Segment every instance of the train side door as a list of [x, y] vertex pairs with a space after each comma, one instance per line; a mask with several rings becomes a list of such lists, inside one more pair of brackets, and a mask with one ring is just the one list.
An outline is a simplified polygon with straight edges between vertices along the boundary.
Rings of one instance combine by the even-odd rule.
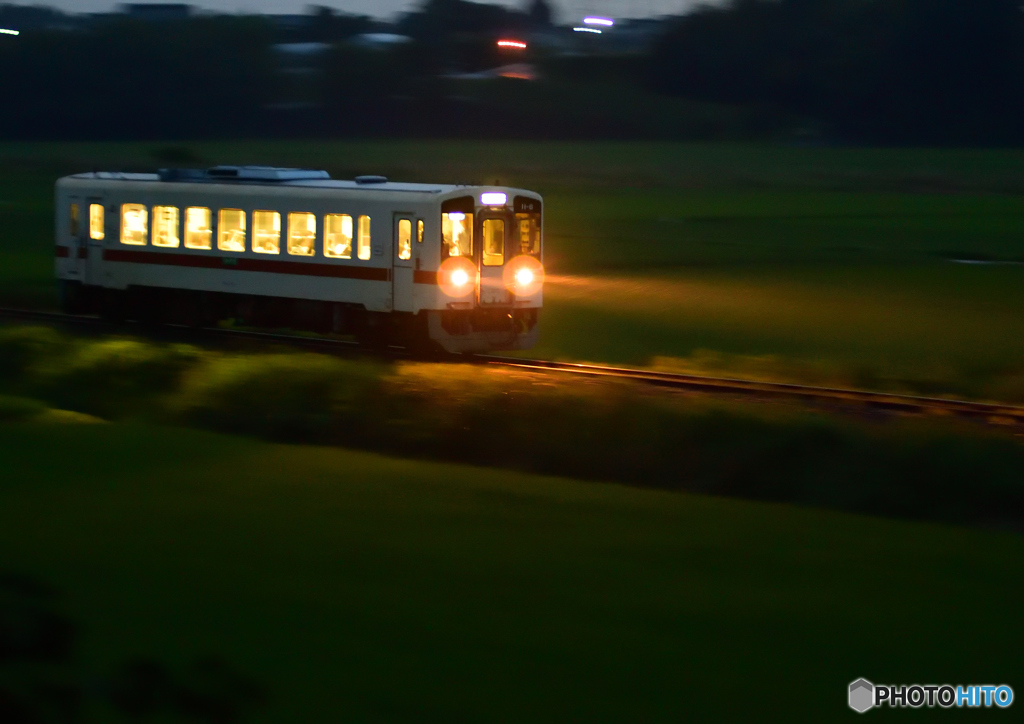
[[85, 282], [83, 273], [85, 266], [84, 262], [87, 246], [87, 231], [85, 203], [82, 197], [74, 196], [69, 198], [68, 217], [68, 223], [65, 230], [66, 238], [60, 243], [68, 248], [65, 266], [65, 271], [70, 277]]
[[393, 272], [392, 276], [393, 294], [393, 310], [398, 311], [413, 311], [414, 243], [414, 237], [416, 222], [414, 214], [402, 212], [394, 214], [393, 227]]
[[83, 265], [83, 281], [90, 285], [98, 285], [104, 244], [107, 231], [107, 214], [102, 197], [89, 197], [84, 205], [83, 255], [85, 259]]

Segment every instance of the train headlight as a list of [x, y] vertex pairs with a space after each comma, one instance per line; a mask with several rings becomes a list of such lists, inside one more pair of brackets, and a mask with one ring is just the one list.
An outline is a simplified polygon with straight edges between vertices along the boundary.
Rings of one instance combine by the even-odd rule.
[[478, 274], [477, 268], [470, 258], [453, 256], [445, 260], [441, 265], [438, 271], [438, 282], [443, 292], [449, 297], [463, 297], [475, 290]]
[[461, 288], [468, 284], [469, 280], [469, 275], [465, 270], [460, 268], [452, 272], [451, 277], [451, 282], [454, 287]]
[[527, 255], [521, 255], [514, 258], [507, 263], [503, 272], [503, 281], [508, 290], [521, 297], [530, 296], [542, 289], [544, 278], [544, 269], [540, 262], [534, 257]]

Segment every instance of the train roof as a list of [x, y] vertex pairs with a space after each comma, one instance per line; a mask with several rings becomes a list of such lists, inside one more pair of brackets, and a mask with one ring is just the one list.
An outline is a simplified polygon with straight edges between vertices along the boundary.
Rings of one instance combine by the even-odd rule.
[[68, 179], [92, 181], [139, 182], [189, 184], [213, 184], [229, 186], [254, 186], [387, 192], [405, 192], [435, 194], [444, 194], [481, 187], [475, 185], [431, 184], [400, 182], [391, 181], [382, 176], [359, 176], [351, 180], [331, 179], [327, 171], [256, 166], [219, 166], [204, 170], [192, 169], [163, 169], [156, 173], [138, 173], [98, 171], [71, 175]]

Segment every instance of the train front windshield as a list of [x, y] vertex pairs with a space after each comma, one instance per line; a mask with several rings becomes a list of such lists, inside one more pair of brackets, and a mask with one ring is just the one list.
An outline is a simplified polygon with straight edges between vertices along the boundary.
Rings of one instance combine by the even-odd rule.
[[537, 212], [515, 213], [517, 234], [516, 239], [518, 246], [516, 253], [529, 255], [539, 258], [541, 247], [541, 214]]
[[473, 232], [474, 214], [454, 211], [442, 214], [442, 259], [459, 256], [473, 258]]
[[528, 255], [540, 260], [542, 243], [542, 221], [541, 202], [528, 197], [516, 196], [511, 205], [513, 209], [488, 208], [474, 209], [472, 196], [446, 202], [442, 210], [442, 260], [452, 257], [467, 257], [488, 266], [502, 265], [518, 255]]

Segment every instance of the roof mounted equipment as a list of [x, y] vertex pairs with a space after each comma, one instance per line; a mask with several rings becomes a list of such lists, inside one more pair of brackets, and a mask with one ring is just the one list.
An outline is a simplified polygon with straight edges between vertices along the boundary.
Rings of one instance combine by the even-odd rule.
[[326, 171], [318, 170], [281, 168], [260, 166], [217, 166], [205, 170], [197, 169], [159, 169], [158, 174], [161, 181], [174, 182], [221, 182], [225, 181], [250, 182], [276, 182], [331, 179]]
[[319, 170], [282, 168], [263, 166], [218, 166], [207, 169], [206, 178], [221, 180], [256, 181], [286, 181], [331, 179], [327, 171]]

